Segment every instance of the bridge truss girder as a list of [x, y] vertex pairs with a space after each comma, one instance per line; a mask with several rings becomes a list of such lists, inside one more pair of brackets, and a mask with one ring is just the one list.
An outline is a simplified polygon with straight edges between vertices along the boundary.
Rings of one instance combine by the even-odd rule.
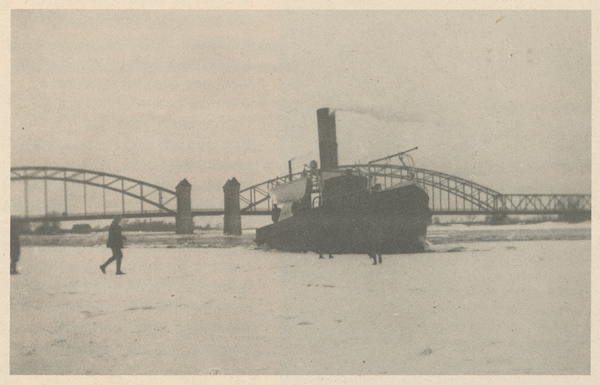
[[536, 194], [530, 195], [511, 194], [499, 196], [499, 205], [504, 212], [517, 213], [533, 213], [542, 209], [545, 213], [559, 214], [564, 213], [591, 212], [591, 195], [581, 194], [565, 194], [561, 195], [553, 194]]
[[[525, 214], [557, 214], [571, 212], [591, 212], [591, 195], [579, 194], [513, 194], [505, 195], [484, 186], [462, 178], [443, 173], [425, 169], [387, 164], [359, 164], [339, 166], [340, 169], [350, 169], [354, 172], [369, 177], [371, 184], [381, 183], [383, 189], [401, 182], [414, 181], [426, 190], [430, 197], [430, 208], [435, 215]], [[260, 210], [271, 210], [272, 202], [268, 191], [277, 184], [290, 181], [290, 176], [276, 178], [251, 186], [240, 191], [241, 212]], [[302, 173], [296, 173], [291, 176], [292, 180], [301, 177]], [[313, 180], [313, 186], [318, 190], [317, 183]]]
[[[87, 217], [86, 191], [85, 186], [93, 186], [103, 189], [103, 198], [104, 216], [109, 215], [106, 211], [106, 204], [104, 191], [108, 190], [121, 194], [122, 200], [122, 212], [113, 214], [125, 214], [124, 196], [128, 196], [140, 200], [140, 213], [144, 212], [144, 203], [156, 207], [159, 213], [164, 213], [170, 215], [176, 214], [176, 210], [168, 206], [172, 202], [176, 202], [176, 192], [159, 186], [134, 179], [118, 175], [82, 169], [51, 167], [12, 167], [11, 172], [11, 181], [25, 181], [25, 216], [28, 217], [28, 203], [27, 180], [60, 181], [64, 183], [64, 192], [65, 206], [64, 217], [68, 214], [68, 204], [67, 183], [84, 184], [84, 212], [83, 217]], [[45, 216], [49, 217], [47, 201], [47, 186], [45, 182], [44, 186], [45, 206]]]

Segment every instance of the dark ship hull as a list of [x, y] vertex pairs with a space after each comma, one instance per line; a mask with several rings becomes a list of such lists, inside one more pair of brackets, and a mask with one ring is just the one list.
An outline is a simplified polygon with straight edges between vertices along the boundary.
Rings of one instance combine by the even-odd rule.
[[321, 207], [305, 210], [298, 210], [291, 218], [257, 229], [255, 243], [276, 249], [297, 252], [305, 252], [310, 251], [323, 254], [368, 254], [372, 253], [383, 254], [413, 253], [424, 251], [427, 227], [431, 220], [431, 212], [428, 206], [429, 197], [425, 191], [412, 182], [403, 186], [383, 191], [356, 190], [337, 199], [330, 199]]

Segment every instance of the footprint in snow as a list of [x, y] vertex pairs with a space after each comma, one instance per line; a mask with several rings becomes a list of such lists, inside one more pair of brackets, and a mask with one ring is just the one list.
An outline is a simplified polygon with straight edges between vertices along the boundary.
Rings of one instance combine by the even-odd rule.
[[434, 352], [430, 349], [426, 349], [424, 350], [420, 353], [418, 354], [422, 356], [433, 354], [432, 353]]

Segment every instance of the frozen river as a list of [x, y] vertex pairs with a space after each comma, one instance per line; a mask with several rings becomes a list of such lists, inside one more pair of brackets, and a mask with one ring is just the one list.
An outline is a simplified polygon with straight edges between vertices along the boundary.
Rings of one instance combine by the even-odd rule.
[[320, 261], [315, 253], [301, 254], [259, 250], [246, 245], [230, 248], [198, 248], [132, 247], [124, 249], [123, 276], [114, 276], [114, 263], [103, 276], [98, 266], [110, 256], [110, 250], [103, 247], [24, 246], [19, 275], [11, 277], [10, 374], [219, 374], [236, 375], [317, 374], [326, 375], [349, 374], [590, 374], [590, 327], [591, 245], [589, 240], [531, 240], [432, 245], [432, 253], [385, 256], [382, 265], [373, 267], [367, 255], [345, 255]]

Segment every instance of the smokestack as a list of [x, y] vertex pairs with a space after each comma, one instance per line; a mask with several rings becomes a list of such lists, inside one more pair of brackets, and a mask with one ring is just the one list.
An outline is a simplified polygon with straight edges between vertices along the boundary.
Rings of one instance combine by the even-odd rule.
[[338, 159], [336, 133], [335, 112], [330, 112], [329, 108], [322, 108], [317, 110], [318, 126], [319, 145], [321, 168], [321, 170], [333, 170], [338, 168]]

